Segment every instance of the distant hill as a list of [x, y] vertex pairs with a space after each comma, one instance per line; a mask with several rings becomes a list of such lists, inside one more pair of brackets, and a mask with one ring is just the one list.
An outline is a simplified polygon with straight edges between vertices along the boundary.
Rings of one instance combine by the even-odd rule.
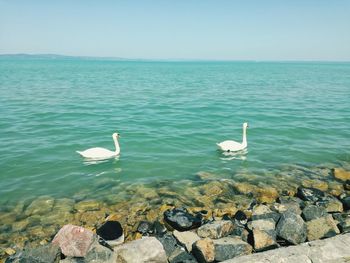
[[25, 54], [19, 53], [21, 54], [0, 54], [0, 59], [39, 59], [37, 60], [43, 59], [47, 60], [48, 59], [57, 60], [55, 59], [64, 60], [74, 60], [78, 59], [95, 60], [107, 60], [128, 61], [139, 61], [142, 59], [130, 59], [114, 57], [102, 57], [82, 56], [70, 56], [54, 54]]

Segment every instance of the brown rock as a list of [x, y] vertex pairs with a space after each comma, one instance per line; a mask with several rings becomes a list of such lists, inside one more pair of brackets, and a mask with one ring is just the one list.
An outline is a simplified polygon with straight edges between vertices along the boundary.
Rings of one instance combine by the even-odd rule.
[[279, 196], [278, 192], [275, 188], [271, 187], [266, 187], [262, 188], [257, 188], [257, 194], [256, 198], [258, 202], [265, 203], [271, 203], [275, 202], [275, 201], [278, 197]]
[[254, 243], [254, 247], [256, 251], [261, 251], [277, 247], [276, 236], [275, 232], [274, 231], [270, 231], [270, 232], [258, 229], [259, 228], [254, 228], [253, 231]]
[[350, 180], [350, 171], [347, 171], [341, 168], [334, 168], [333, 173], [335, 177], [336, 178], [342, 181], [345, 181]]
[[303, 180], [302, 182], [302, 186], [310, 188], [315, 188], [325, 192], [326, 191], [328, 190], [328, 184], [326, 182], [319, 180]]
[[332, 216], [333, 215], [327, 215], [326, 217], [322, 217], [309, 221], [306, 223], [307, 227], [307, 237], [309, 241], [310, 241], [323, 238], [335, 236], [335, 235], [340, 233], [340, 232]]
[[211, 222], [201, 226], [197, 231], [198, 235], [203, 238], [207, 237], [211, 238], [216, 239], [229, 235], [232, 231], [234, 227], [233, 223], [230, 221], [215, 221]]
[[214, 261], [215, 257], [215, 255], [214, 244], [212, 240], [208, 238], [203, 239], [199, 240], [193, 244], [193, 247], [192, 252], [195, 256], [199, 263], [209, 263]]

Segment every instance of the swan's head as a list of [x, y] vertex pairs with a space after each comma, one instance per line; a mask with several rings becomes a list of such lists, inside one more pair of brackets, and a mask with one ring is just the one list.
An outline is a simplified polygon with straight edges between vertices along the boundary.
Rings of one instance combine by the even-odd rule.
[[243, 128], [249, 128], [249, 126], [247, 122], [246, 122], [243, 124]]
[[115, 139], [119, 138], [120, 136], [120, 134], [116, 132], [117, 133], [113, 133], [112, 137]]

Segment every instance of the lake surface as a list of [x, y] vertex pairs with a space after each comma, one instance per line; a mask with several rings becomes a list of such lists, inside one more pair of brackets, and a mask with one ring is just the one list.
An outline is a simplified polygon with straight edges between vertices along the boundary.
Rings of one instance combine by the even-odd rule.
[[[86, 191], [86, 198], [97, 196], [109, 189], [109, 182], [116, 184], [150, 183], [164, 180], [172, 185], [182, 180], [193, 180], [200, 171], [213, 173], [219, 178], [234, 178], [238, 174], [254, 174], [263, 181], [266, 174], [277, 173], [281, 167], [298, 164], [308, 166], [327, 165], [332, 166], [347, 165], [350, 160], [350, 63], [199, 62], [127, 62], [102, 60], [64, 59], [0, 59], [0, 188], [1, 204], [48, 194], [56, 198], [71, 196], [80, 191]], [[120, 133], [121, 155], [119, 159], [96, 163], [86, 163], [75, 151], [97, 146], [113, 149], [112, 134], [115, 130]], [[242, 122], [249, 121], [248, 140], [248, 152], [236, 155], [224, 155], [218, 151], [215, 143], [228, 139], [242, 141]]]

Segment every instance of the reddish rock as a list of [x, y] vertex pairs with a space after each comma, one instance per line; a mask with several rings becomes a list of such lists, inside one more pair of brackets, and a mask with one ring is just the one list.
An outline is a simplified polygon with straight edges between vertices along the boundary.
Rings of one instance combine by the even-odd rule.
[[94, 240], [94, 233], [91, 231], [82, 227], [77, 226], [73, 225], [64, 225], [55, 236], [52, 242], [54, 244], [58, 244], [61, 249], [62, 253], [66, 256], [77, 257], [84, 257], [87, 253], [90, 247]]

